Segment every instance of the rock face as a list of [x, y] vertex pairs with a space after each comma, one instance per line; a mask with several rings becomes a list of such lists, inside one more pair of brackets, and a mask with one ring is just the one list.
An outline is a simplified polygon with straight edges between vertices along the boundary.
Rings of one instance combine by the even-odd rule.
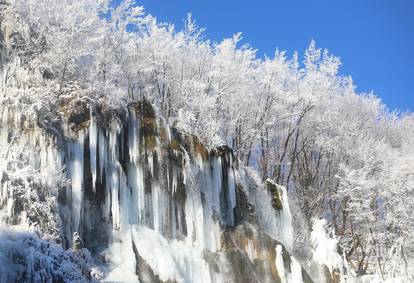
[[304, 269], [302, 269], [296, 259], [292, 257], [282, 244], [261, 231], [257, 231], [253, 226], [247, 223], [244, 223], [237, 226], [233, 229], [229, 229], [224, 232], [224, 237], [223, 248], [232, 266], [235, 282], [312, 282], [311, 278]]
[[157, 118], [154, 110], [148, 102], [140, 102], [129, 106], [125, 113], [108, 113], [98, 107], [92, 108], [83, 102], [65, 101], [60, 108], [61, 121], [54, 125], [53, 131], [29, 122], [13, 108], [4, 105], [0, 127], [4, 143], [10, 142], [12, 128], [20, 128], [26, 144], [30, 145], [35, 166], [39, 172], [46, 172], [52, 168], [64, 167], [70, 183], [58, 196], [61, 223], [60, 236], [63, 247], [76, 249], [87, 248], [103, 270], [105, 279], [114, 282], [205, 282], [312, 282], [307, 273], [289, 253], [293, 238], [289, 207], [285, 190], [270, 182], [263, 186], [253, 173], [240, 166], [229, 148], [223, 147], [209, 150], [196, 137], [165, 126], [162, 119]]

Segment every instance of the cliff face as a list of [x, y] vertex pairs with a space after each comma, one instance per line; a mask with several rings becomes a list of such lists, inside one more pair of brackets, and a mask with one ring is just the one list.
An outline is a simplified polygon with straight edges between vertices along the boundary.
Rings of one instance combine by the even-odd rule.
[[[311, 282], [310, 278], [288, 251], [291, 247], [293, 235], [286, 192], [282, 187], [269, 183], [265, 186], [248, 170], [240, 166], [229, 148], [224, 147], [208, 150], [196, 137], [165, 126], [162, 119], [157, 118], [151, 106], [146, 101], [130, 105], [124, 113], [109, 113], [98, 107], [91, 108], [83, 101], [62, 101], [59, 111], [59, 118], [51, 124], [30, 121], [15, 108], [3, 105], [0, 125], [2, 146], [7, 146], [14, 142], [24, 145], [33, 168], [45, 176], [45, 181], [37, 183], [36, 188], [53, 187], [55, 176], [49, 172], [58, 172], [61, 167], [69, 182], [64, 182], [61, 188], [55, 190], [55, 204], [49, 216], [28, 213], [26, 207], [11, 188], [10, 178], [2, 178], [2, 205], [9, 225], [21, 223], [23, 219], [31, 225], [37, 227], [37, 233], [41, 236], [54, 234], [54, 240], [65, 249], [76, 246], [75, 251], [88, 249], [102, 275], [93, 277], [90, 270], [84, 270], [84, 280], [101, 279], [118, 282], [281, 282]], [[29, 271], [19, 277], [27, 281], [35, 281]], [[39, 201], [49, 199], [52, 189], [40, 196]], [[81, 247], [79, 237], [74, 244], [71, 236], [77, 232], [83, 241]], [[13, 136], [17, 128], [20, 133], [17, 137]]]

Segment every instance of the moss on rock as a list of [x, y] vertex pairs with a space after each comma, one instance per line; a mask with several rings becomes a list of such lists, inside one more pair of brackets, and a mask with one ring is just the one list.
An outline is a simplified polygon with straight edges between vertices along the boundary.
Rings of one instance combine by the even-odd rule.
[[266, 179], [266, 187], [271, 196], [271, 200], [272, 206], [274, 209], [279, 210], [283, 209], [282, 199], [281, 198], [277, 185], [272, 181], [268, 179], [267, 181]]

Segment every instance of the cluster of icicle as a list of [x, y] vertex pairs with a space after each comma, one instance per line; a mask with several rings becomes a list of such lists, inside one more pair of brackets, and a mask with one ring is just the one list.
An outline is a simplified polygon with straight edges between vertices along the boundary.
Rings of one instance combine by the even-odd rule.
[[[59, 171], [63, 163], [61, 158], [62, 154], [57, 149], [55, 139], [51, 138], [43, 133], [43, 130], [36, 126], [32, 121], [28, 121], [16, 108], [0, 107], [1, 114], [0, 119], [0, 145], [1, 149], [0, 158], [0, 207], [8, 206], [8, 213], [10, 214], [13, 207], [13, 188], [8, 186], [8, 182], [3, 182], [4, 173], [7, 165], [6, 159], [10, 158], [12, 146], [16, 146], [23, 151], [27, 158], [28, 164], [21, 165], [32, 169], [32, 172], [35, 172], [37, 176], [42, 178], [40, 181], [46, 185], [53, 186], [55, 182], [55, 172]], [[28, 176], [31, 172], [25, 172]], [[23, 134], [22, 128], [26, 129]]]
[[[106, 280], [120, 282], [138, 282], [137, 267], [141, 260], [150, 267], [153, 276], [162, 281], [189, 282], [222, 282], [232, 280], [227, 267], [229, 263], [222, 252], [222, 235], [225, 227], [235, 227], [236, 187], [241, 187], [255, 207], [261, 229], [280, 242], [289, 250], [294, 240], [286, 191], [279, 187], [284, 208], [276, 215], [271, 205], [269, 195], [251, 173], [240, 168], [230, 152], [218, 154], [209, 154], [207, 159], [198, 152], [190, 152], [179, 143], [172, 151], [175, 156], [171, 157], [161, 145], [171, 143], [174, 138], [169, 127], [162, 125], [162, 119], [157, 120], [156, 127], [165, 131], [163, 142], [159, 133], [154, 135], [155, 145], [150, 150], [140, 132], [143, 120], [138, 111], [130, 108], [125, 122], [112, 120], [107, 127], [100, 126], [96, 115], [91, 111], [88, 126], [76, 131], [71, 130], [68, 123], [63, 124], [63, 136], [54, 136], [46, 133], [35, 125], [28, 125], [21, 139], [31, 147], [33, 167], [47, 176], [51, 169], [65, 167], [70, 181], [61, 204], [64, 245], [70, 247], [72, 234], [78, 231], [97, 259], [101, 261]], [[292, 256], [290, 270], [285, 269], [282, 254], [282, 246], [278, 245], [276, 249], [276, 266], [282, 282], [302, 282], [302, 268]], [[4, 108], [1, 129], [2, 144], [7, 144], [12, 128], [21, 127], [21, 116]], [[217, 254], [221, 267], [221, 273], [210, 267], [205, 258], [205, 251]], [[252, 262], [258, 257], [251, 242], [246, 252]], [[11, 197], [6, 188], [1, 191], [2, 203]], [[256, 189], [252, 189], [251, 182], [255, 183]], [[14, 114], [13, 123], [9, 120]]]
[[[105, 184], [105, 200], [103, 208], [103, 218], [112, 222], [112, 233], [113, 241], [105, 256], [110, 259], [114, 268], [109, 274], [108, 280], [136, 281], [136, 260], [133, 245], [162, 281], [173, 280], [180, 282], [213, 282], [208, 266], [204, 261], [202, 255], [202, 250], [210, 250], [214, 252], [220, 248], [220, 230], [219, 223], [214, 221], [213, 212], [220, 214], [219, 196], [221, 183], [221, 162], [220, 157], [213, 161], [213, 171], [203, 173], [203, 161], [191, 166], [187, 155], [182, 173], [183, 182], [190, 185], [186, 192], [184, 207], [180, 207], [170, 196], [178, 193], [178, 169], [174, 164], [168, 167], [164, 178], [156, 178], [154, 164], [157, 164], [156, 158], [162, 159], [162, 150], [147, 151], [145, 155], [140, 152], [140, 122], [137, 118], [135, 111], [129, 111], [127, 138], [120, 125], [113, 124], [109, 132], [97, 126], [95, 119], [92, 115], [89, 130], [90, 165], [91, 169], [93, 190], [96, 190], [97, 183]], [[72, 183], [72, 201], [73, 229], [78, 231], [82, 213], [83, 189], [82, 163], [85, 133], [81, 133], [71, 146], [70, 168]], [[229, 198], [228, 209], [225, 213], [227, 222], [231, 225], [234, 220], [232, 211], [235, 206], [235, 189], [233, 168], [229, 165]], [[201, 192], [203, 192], [207, 205], [202, 205]], [[167, 181], [162, 185], [168, 188], [162, 188], [160, 183], [163, 179]], [[122, 155], [127, 153], [129, 157], [126, 161]], [[150, 183], [144, 184], [145, 179], [149, 179]], [[145, 178], [144, 174], [150, 174], [150, 178]], [[170, 134], [167, 129], [167, 138], [170, 139]], [[196, 169], [200, 174], [192, 174]], [[168, 234], [169, 241], [163, 236]], [[197, 165], [197, 169], [191, 168]], [[146, 160], [141, 160], [145, 156]]]

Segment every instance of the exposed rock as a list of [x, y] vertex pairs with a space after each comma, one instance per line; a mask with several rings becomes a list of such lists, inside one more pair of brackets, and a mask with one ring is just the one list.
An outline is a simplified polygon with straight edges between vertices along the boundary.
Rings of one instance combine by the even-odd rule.
[[[223, 244], [223, 249], [227, 257], [231, 264], [235, 278], [235, 282], [273, 282], [278, 283], [282, 282], [281, 278], [281, 274], [288, 274], [292, 272], [292, 264], [291, 257], [282, 244], [260, 231], [250, 224], [245, 223], [232, 229], [225, 230]], [[278, 270], [276, 263], [277, 254], [276, 249], [278, 245], [282, 245], [282, 257], [284, 270]], [[301, 274], [303, 282], [308, 283], [313, 282], [306, 270], [302, 269]]]
[[278, 188], [277, 186], [272, 180], [268, 179], [266, 181], [266, 185], [267, 189], [270, 194], [272, 198], [272, 204], [273, 208], [277, 210], [280, 210], [284, 207], [283, 206], [280, 193]]

